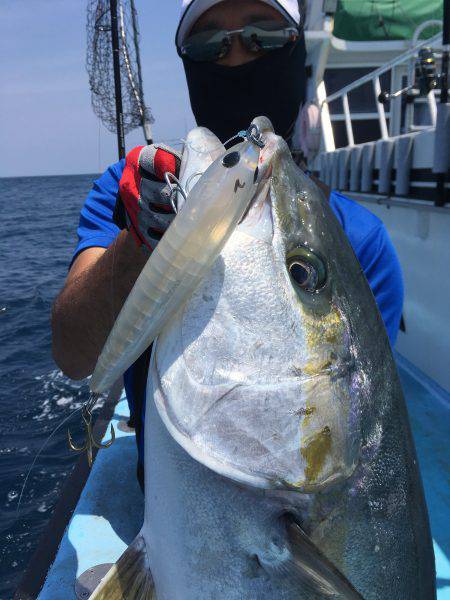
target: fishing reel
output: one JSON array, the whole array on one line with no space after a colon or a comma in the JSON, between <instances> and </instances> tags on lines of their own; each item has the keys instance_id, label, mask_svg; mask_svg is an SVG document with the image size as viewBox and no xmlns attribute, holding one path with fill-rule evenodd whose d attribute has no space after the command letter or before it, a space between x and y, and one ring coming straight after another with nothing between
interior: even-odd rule
<instances>
[{"instance_id":1,"label":"fishing reel","mask_svg":"<svg viewBox=\"0 0 450 600\"><path fill-rule=\"evenodd\" d=\"M415 65L415 79L414 83L402 89L392 93L382 91L378 97L378 103L385 104L391 100L405 95L406 103L412 103L417 97L425 97L433 90L437 88L440 80L440 76L437 71L434 54L432 49L428 47L420 49Z\"/></svg>"}]
</instances>

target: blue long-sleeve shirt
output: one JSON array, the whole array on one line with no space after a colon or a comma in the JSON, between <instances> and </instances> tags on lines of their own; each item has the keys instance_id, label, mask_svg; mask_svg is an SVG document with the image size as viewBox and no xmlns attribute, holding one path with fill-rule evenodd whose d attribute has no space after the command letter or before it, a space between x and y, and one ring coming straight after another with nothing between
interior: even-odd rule
<instances>
[{"instance_id":1,"label":"blue long-sleeve shirt","mask_svg":"<svg viewBox=\"0 0 450 600\"><path fill-rule=\"evenodd\" d=\"M374 295L385 324L390 341L393 346L398 333L403 303L403 283L401 269L397 255L382 221L367 209L340 193L333 191L330 196L330 205L342 226L361 265ZM78 243L74 252L73 259L83 250L90 247L108 247L120 232L119 228L113 223L113 213L120 182L126 161L122 160L110 166L94 184L81 211L78 231ZM125 390L132 410L134 405L133 390L133 366L124 375ZM140 443L140 459L143 460L142 443Z\"/></svg>"}]
</instances>

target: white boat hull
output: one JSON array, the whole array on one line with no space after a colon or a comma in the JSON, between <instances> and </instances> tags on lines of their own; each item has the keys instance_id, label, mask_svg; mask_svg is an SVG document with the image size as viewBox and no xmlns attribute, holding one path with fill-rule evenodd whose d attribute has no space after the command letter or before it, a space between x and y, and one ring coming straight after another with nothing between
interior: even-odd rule
<instances>
[{"instance_id":1,"label":"white boat hull","mask_svg":"<svg viewBox=\"0 0 450 600\"><path fill-rule=\"evenodd\" d=\"M358 201L381 219L387 227L390 236L399 256L403 271L405 290L404 317L405 331L400 331L396 348L404 356L446 390L450 390L450 208L446 207L438 208L431 205L412 201L380 199L380 197L347 193L351 197Z\"/></svg>"}]
</instances>

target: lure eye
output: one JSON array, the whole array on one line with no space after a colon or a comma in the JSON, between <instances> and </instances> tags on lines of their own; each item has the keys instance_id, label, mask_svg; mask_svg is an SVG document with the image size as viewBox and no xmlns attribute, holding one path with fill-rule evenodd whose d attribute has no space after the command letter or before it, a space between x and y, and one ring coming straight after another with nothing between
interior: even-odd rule
<instances>
[{"instance_id":1,"label":"lure eye","mask_svg":"<svg viewBox=\"0 0 450 600\"><path fill-rule=\"evenodd\" d=\"M227 168L230 168L234 166L239 163L240 159L240 154L238 151L234 151L227 154L223 157L222 162L223 166Z\"/></svg>"},{"instance_id":2,"label":"lure eye","mask_svg":"<svg viewBox=\"0 0 450 600\"><path fill-rule=\"evenodd\" d=\"M287 267L290 275L296 287L309 292L314 292L319 290L325 285L327 277L326 268L323 260L311 251L305 248L298 248L290 253L287 258Z\"/></svg>"}]
</instances>

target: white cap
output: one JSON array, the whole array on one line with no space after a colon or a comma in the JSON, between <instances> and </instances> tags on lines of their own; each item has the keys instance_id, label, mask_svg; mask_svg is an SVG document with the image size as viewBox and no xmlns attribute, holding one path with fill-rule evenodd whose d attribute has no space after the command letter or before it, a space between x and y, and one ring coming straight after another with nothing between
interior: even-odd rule
<instances>
[{"instance_id":1,"label":"white cap","mask_svg":"<svg viewBox=\"0 0 450 600\"><path fill-rule=\"evenodd\" d=\"M176 36L176 44L179 49L185 39L186 35L200 16L210 8L224 0L182 0L181 14ZM301 19L298 0L261 0L277 9L287 20L299 27Z\"/></svg>"}]
</instances>

